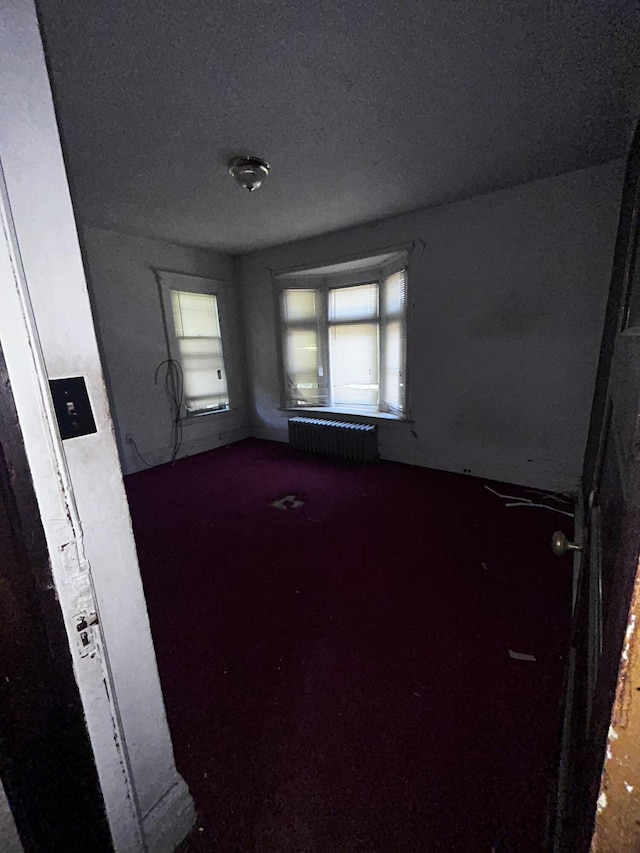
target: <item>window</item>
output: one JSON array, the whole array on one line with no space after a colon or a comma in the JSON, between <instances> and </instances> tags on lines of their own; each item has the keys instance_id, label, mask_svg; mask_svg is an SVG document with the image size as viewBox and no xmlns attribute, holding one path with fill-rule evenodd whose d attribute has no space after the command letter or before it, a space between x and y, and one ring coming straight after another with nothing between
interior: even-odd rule
<instances>
[{"instance_id":1,"label":"window","mask_svg":"<svg viewBox=\"0 0 640 853\"><path fill-rule=\"evenodd\" d=\"M216 282L189 276L163 272L159 274L165 312L167 339L170 357L179 363L182 371L182 415L188 417L229 410L229 397L218 306L218 296L213 292Z\"/></svg>"},{"instance_id":2,"label":"window","mask_svg":"<svg viewBox=\"0 0 640 853\"><path fill-rule=\"evenodd\" d=\"M362 414L383 412L400 417L406 413L406 265L399 266L397 262L373 270L345 271L342 264L334 276L329 268L323 268L321 277L312 271L301 274L283 274L284 284L279 294L282 332L283 397L285 408L327 408Z\"/></svg>"}]
</instances>

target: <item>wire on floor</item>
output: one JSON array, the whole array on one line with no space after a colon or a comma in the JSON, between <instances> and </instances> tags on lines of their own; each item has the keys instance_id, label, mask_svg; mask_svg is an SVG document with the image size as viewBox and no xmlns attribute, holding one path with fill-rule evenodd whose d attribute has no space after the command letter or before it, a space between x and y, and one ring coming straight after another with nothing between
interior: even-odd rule
<instances>
[{"instance_id":1,"label":"wire on floor","mask_svg":"<svg viewBox=\"0 0 640 853\"><path fill-rule=\"evenodd\" d=\"M528 498L521 496L506 495L498 492L486 485L484 488L493 494L509 502L504 505L507 507L516 507L520 506L529 507L544 508L573 518L575 514L555 506L551 506L545 503L535 502ZM558 493L549 493L539 492L541 498L554 499L558 500Z\"/></svg>"}]
</instances>

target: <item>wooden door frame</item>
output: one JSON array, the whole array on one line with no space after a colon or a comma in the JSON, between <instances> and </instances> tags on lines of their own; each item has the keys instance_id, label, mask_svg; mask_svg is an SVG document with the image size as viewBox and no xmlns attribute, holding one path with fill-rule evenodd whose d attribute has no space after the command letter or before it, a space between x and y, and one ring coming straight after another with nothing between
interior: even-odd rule
<instances>
[{"instance_id":1,"label":"wooden door frame","mask_svg":"<svg viewBox=\"0 0 640 853\"><path fill-rule=\"evenodd\" d=\"M10 597L12 622L0 628L0 658L9 666L21 649L37 647L29 662L36 665L35 672L14 660L18 677L0 680L0 775L24 850L79 851L87 849L88 838L94 851L110 851L112 844L101 789L73 666L61 608L56 594L46 542L3 353L0 346L0 512L3 516L2 530L11 533L0 549L0 579L4 596ZM13 632L19 626L18 639L11 643ZM46 731L38 731L45 723Z\"/></svg>"},{"instance_id":2,"label":"wooden door frame","mask_svg":"<svg viewBox=\"0 0 640 853\"><path fill-rule=\"evenodd\" d=\"M99 623L93 630L97 655L80 658L76 648L74 613L98 611L91 569L85 553L83 529L50 394L48 376L22 260L22 255L5 178L4 163L0 154L0 292L3 300L0 318L0 337L18 419L37 503L37 514L44 532L51 575L66 634L67 650L72 657L74 673L104 799L113 845L118 850L145 850L145 843L137 795L133 782L106 647Z\"/></svg>"},{"instance_id":3,"label":"wooden door frame","mask_svg":"<svg viewBox=\"0 0 640 853\"><path fill-rule=\"evenodd\" d=\"M0 118L0 336L19 419L73 664L115 849L126 852L173 848L182 840L196 819L192 801L185 782L176 770L133 535L106 392L82 258L37 15L36 0L19 0L4 5L0 30ZM61 442L48 380L83 375L98 432ZM78 626L90 615L92 625L86 632L91 651L78 643Z\"/></svg>"}]
</instances>

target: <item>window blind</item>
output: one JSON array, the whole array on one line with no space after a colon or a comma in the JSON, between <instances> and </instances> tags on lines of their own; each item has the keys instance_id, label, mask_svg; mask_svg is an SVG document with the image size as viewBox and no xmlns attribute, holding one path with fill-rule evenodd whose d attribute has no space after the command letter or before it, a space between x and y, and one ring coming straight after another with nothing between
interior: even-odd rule
<instances>
[{"instance_id":1,"label":"window blind","mask_svg":"<svg viewBox=\"0 0 640 853\"><path fill-rule=\"evenodd\" d=\"M378 289L377 283L330 289L328 304L330 371L331 396L333 405L367 409L377 409L379 392Z\"/></svg>"},{"instance_id":2,"label":"window blind","mask_svg":"<svg viewBox=\"0 0 640 853\"><path fill-rule=\"evenodd\" d=\"M287 289L282 292L282 314L284 342L283 355L285 378L285 405L294 407L315 406L325 405L327 397L322 360L322 344L320 338L320 292L315 289Z\"/></svg>"},{"instance_id":3,"label":"window blind","mask_svg":"<svg viewBox=\"0 0 640 853\"><path fill-rule=\"evenodd\" d=\"M229 400L216 295L171 290L171 303L174 322L174 329L183 376L183 390L186 413L190 415L229 408Z\"/></svg>"}]
</instances>

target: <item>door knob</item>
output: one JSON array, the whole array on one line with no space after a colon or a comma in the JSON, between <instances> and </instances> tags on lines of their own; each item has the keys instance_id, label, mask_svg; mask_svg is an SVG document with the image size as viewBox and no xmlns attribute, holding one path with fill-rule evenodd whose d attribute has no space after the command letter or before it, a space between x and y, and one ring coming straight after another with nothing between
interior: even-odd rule
<instances>
[{"instance_id":1,"label":"door knob","mask_svg":"<svg viewBox=\"0 0 640 853\"><path fill-rule=\"evenodd\" d=\"M570 542L562 531L556 531L553 535L551 543L551 547L555 555L563 555L568 551L582 551L583 547L581 544Z\"/></svg>"}]
</instances>

